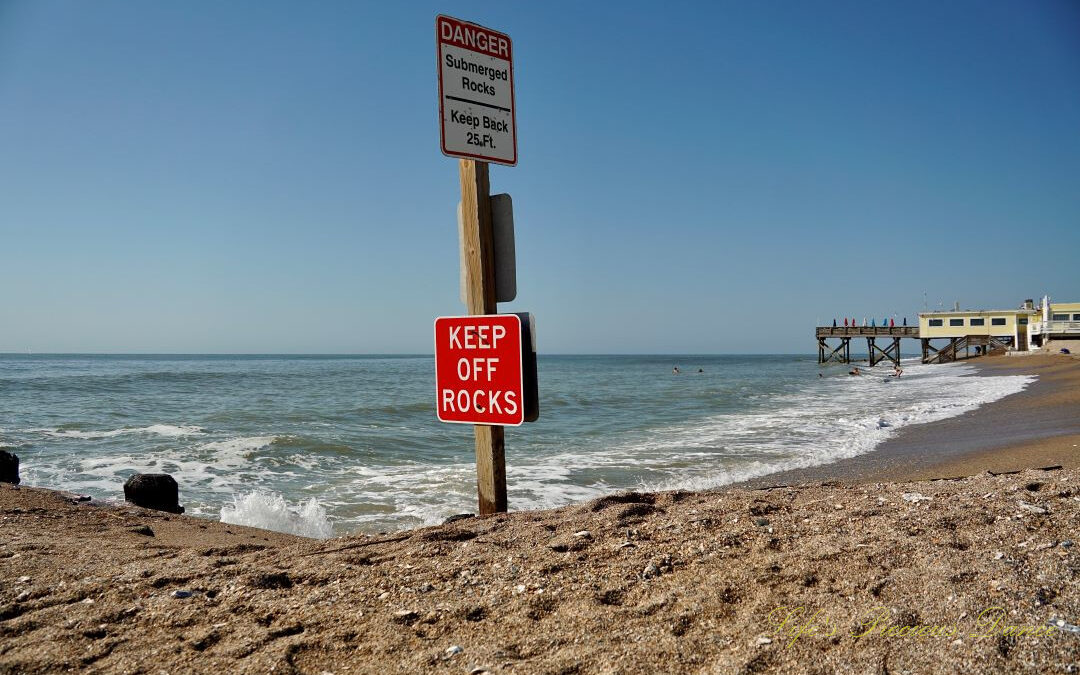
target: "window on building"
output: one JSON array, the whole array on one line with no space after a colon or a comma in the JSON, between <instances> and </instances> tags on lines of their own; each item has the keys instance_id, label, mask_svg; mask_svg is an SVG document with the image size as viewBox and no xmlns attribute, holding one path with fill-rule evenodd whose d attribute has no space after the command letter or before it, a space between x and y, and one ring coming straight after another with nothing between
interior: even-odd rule
<instances>
[{"instance_id":1,"label":"window on building","mask_svg":"<svg viewBox=\"0 0 1080 675\"><path fill-rule=\"evenodd\" d=\"M1024 317L1019 319L1019 325L1028 325L1028 318Z\"/></svg>"},{"instance_id":2,"label":"window on building","mask_svg":"<svg viewBox=\"0 0 1080 675\"><path fill-rule=\"evenodd\" d=\"M991 319L991 324L994 326L1002 326L1006 325L1006 319L1002 317L996 317Z\"/></svg>"},{"instance_id":3,"label":"window on building","mask_svg":"<svg viewBox=\"0 0 1080 675\"><path fill-rule=\"evenodd\" d=\"M1069 315L1064 313L1056 313L1052 315L1052 321L1065 321L1069 320Z\"/></svg>"},{"instance_id":4,"label":"window on building","mask_svg":"<svg viewBox=\"0 0 1080 675\"><path fill-rule=\"evenodd\" d=\"M964 326L964 319L960 318L954 318L949 320L949 326Z\"/></svg>"},{"instance_id":5,"label":"window on building","mask_svg":"<svg viewBox=\"0 0 1080 675\"><path fill-rule=\"evenodd\" d=\"M941 319L930 319L929 322L929 326L932 327L939 327L943 326L943 320Z\"/></svg>"},{"instance_id":6,"label":"window on building","mask_svg":"<svg viewBox=\"0 0 1080 675\"><path fill-rule=\"evenodd\" d=\"M985 318L973 318L969 320L971 326L985 326Z\"/></svg>"},{"instance_id":7,"label":"window on building","mask_svg":"<svg viewBox=\"0 0 1080 675\"><path fill-rule=\"evenodd\" d=\"M1080 313L1074 313L1072 316L1072 320L1075 321L1080 321Z\"/></svg>"}]
</instances>

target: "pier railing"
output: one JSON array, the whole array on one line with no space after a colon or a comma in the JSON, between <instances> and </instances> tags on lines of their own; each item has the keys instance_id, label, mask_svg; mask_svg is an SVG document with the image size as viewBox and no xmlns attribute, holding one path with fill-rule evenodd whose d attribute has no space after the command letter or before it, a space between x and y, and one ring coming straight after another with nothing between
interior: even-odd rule
<instances>
[{"instance_id":1,"label":"pier railing","mask_svg":"<svg viewBox=\"0 0 1080 675\"><path fill-rule=\"evenodd\" d=\"M1031 333L1034 335L1040 334L1075 335L1080 335L1080 321L1055 321L1043 321L1033 322L1031 326Z\"/></svg>"},{"instance_id":2,"label":"pier railing","mask_svg":"<svg viewBox=\"0 0 1080 675\"><path fill-rule=\"evenodd\" d=\"M816 327L816 337L820 338L825 337L902 337L919 338L919 328L915 326L881 326L877 327L845 326L834 327L830 326Z\"/></svg>"}]
</instances>

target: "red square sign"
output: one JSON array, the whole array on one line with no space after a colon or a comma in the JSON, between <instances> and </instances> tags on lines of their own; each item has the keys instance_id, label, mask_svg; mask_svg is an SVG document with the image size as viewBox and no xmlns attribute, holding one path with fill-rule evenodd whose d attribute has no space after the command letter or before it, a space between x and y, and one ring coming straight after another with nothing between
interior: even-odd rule
<instances>
[{"instance_id":1,"label":"red square sign","mask_svg":"<svg viewBox=\"0 0 1080 675\"><path fill-rule=\"evenodd\" d=\"M442 422L489 425L520 426L526 419L524 394L522 326L520 317L514 314L438 317L435 322L435 353L437 416Z\"/></svg>"}]
</instances>

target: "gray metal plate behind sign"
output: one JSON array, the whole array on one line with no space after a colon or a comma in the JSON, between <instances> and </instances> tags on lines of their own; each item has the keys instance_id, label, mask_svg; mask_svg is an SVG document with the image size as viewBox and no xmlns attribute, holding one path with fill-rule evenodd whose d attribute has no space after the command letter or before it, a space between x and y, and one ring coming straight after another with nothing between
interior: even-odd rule
<instances>
[{"instance_id":1,"label":"gray metal plate behind sign","mask_svg":"<svg viewBox=\"0 0 1080 675\"><path fill-rule=\"evenodd\" d=\"M510 195L504 193L490 196L494 245L496 302L512 302L516 297L516 257L512 200ZM465 264L462 206L459 201L457 208L459 243L460 295L461 302L467 306L465 284L466 275Z\"/></svg>"}]
</instances>

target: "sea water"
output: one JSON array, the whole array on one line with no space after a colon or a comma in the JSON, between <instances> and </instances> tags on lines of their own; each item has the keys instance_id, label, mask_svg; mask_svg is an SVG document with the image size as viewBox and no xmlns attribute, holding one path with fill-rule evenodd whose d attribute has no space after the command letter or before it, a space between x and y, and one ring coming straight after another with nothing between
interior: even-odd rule
<instances>
[{"instance_id":1,"label":"sea water","mask_svg":"<svg viewBox=\"0 0 1080 675\"><path fill-rule=\"evenodd\" d=\"M429 356L268 356L24 355L0 355L0 445L16 448L24 484L84 492L97 499L121 500L123 482L134 472L166 472L176 477L187 514L312 536L393 530L435 523L452 514L475 511L476 492L472 427L436 421L433 359ZM928 365L905 361L903 377L892 379L886 363L853 378L843 366L820 367L812 356L770 355L762 356L540 356L540 420L505 431L508 496L511 510L554 507L625 489L705 489L785 469L817 465L865 453L904 426L951 417L1023 389L1033 378L1026 376L975 377L969 364Z\"/></svg>"}]
</instances>

